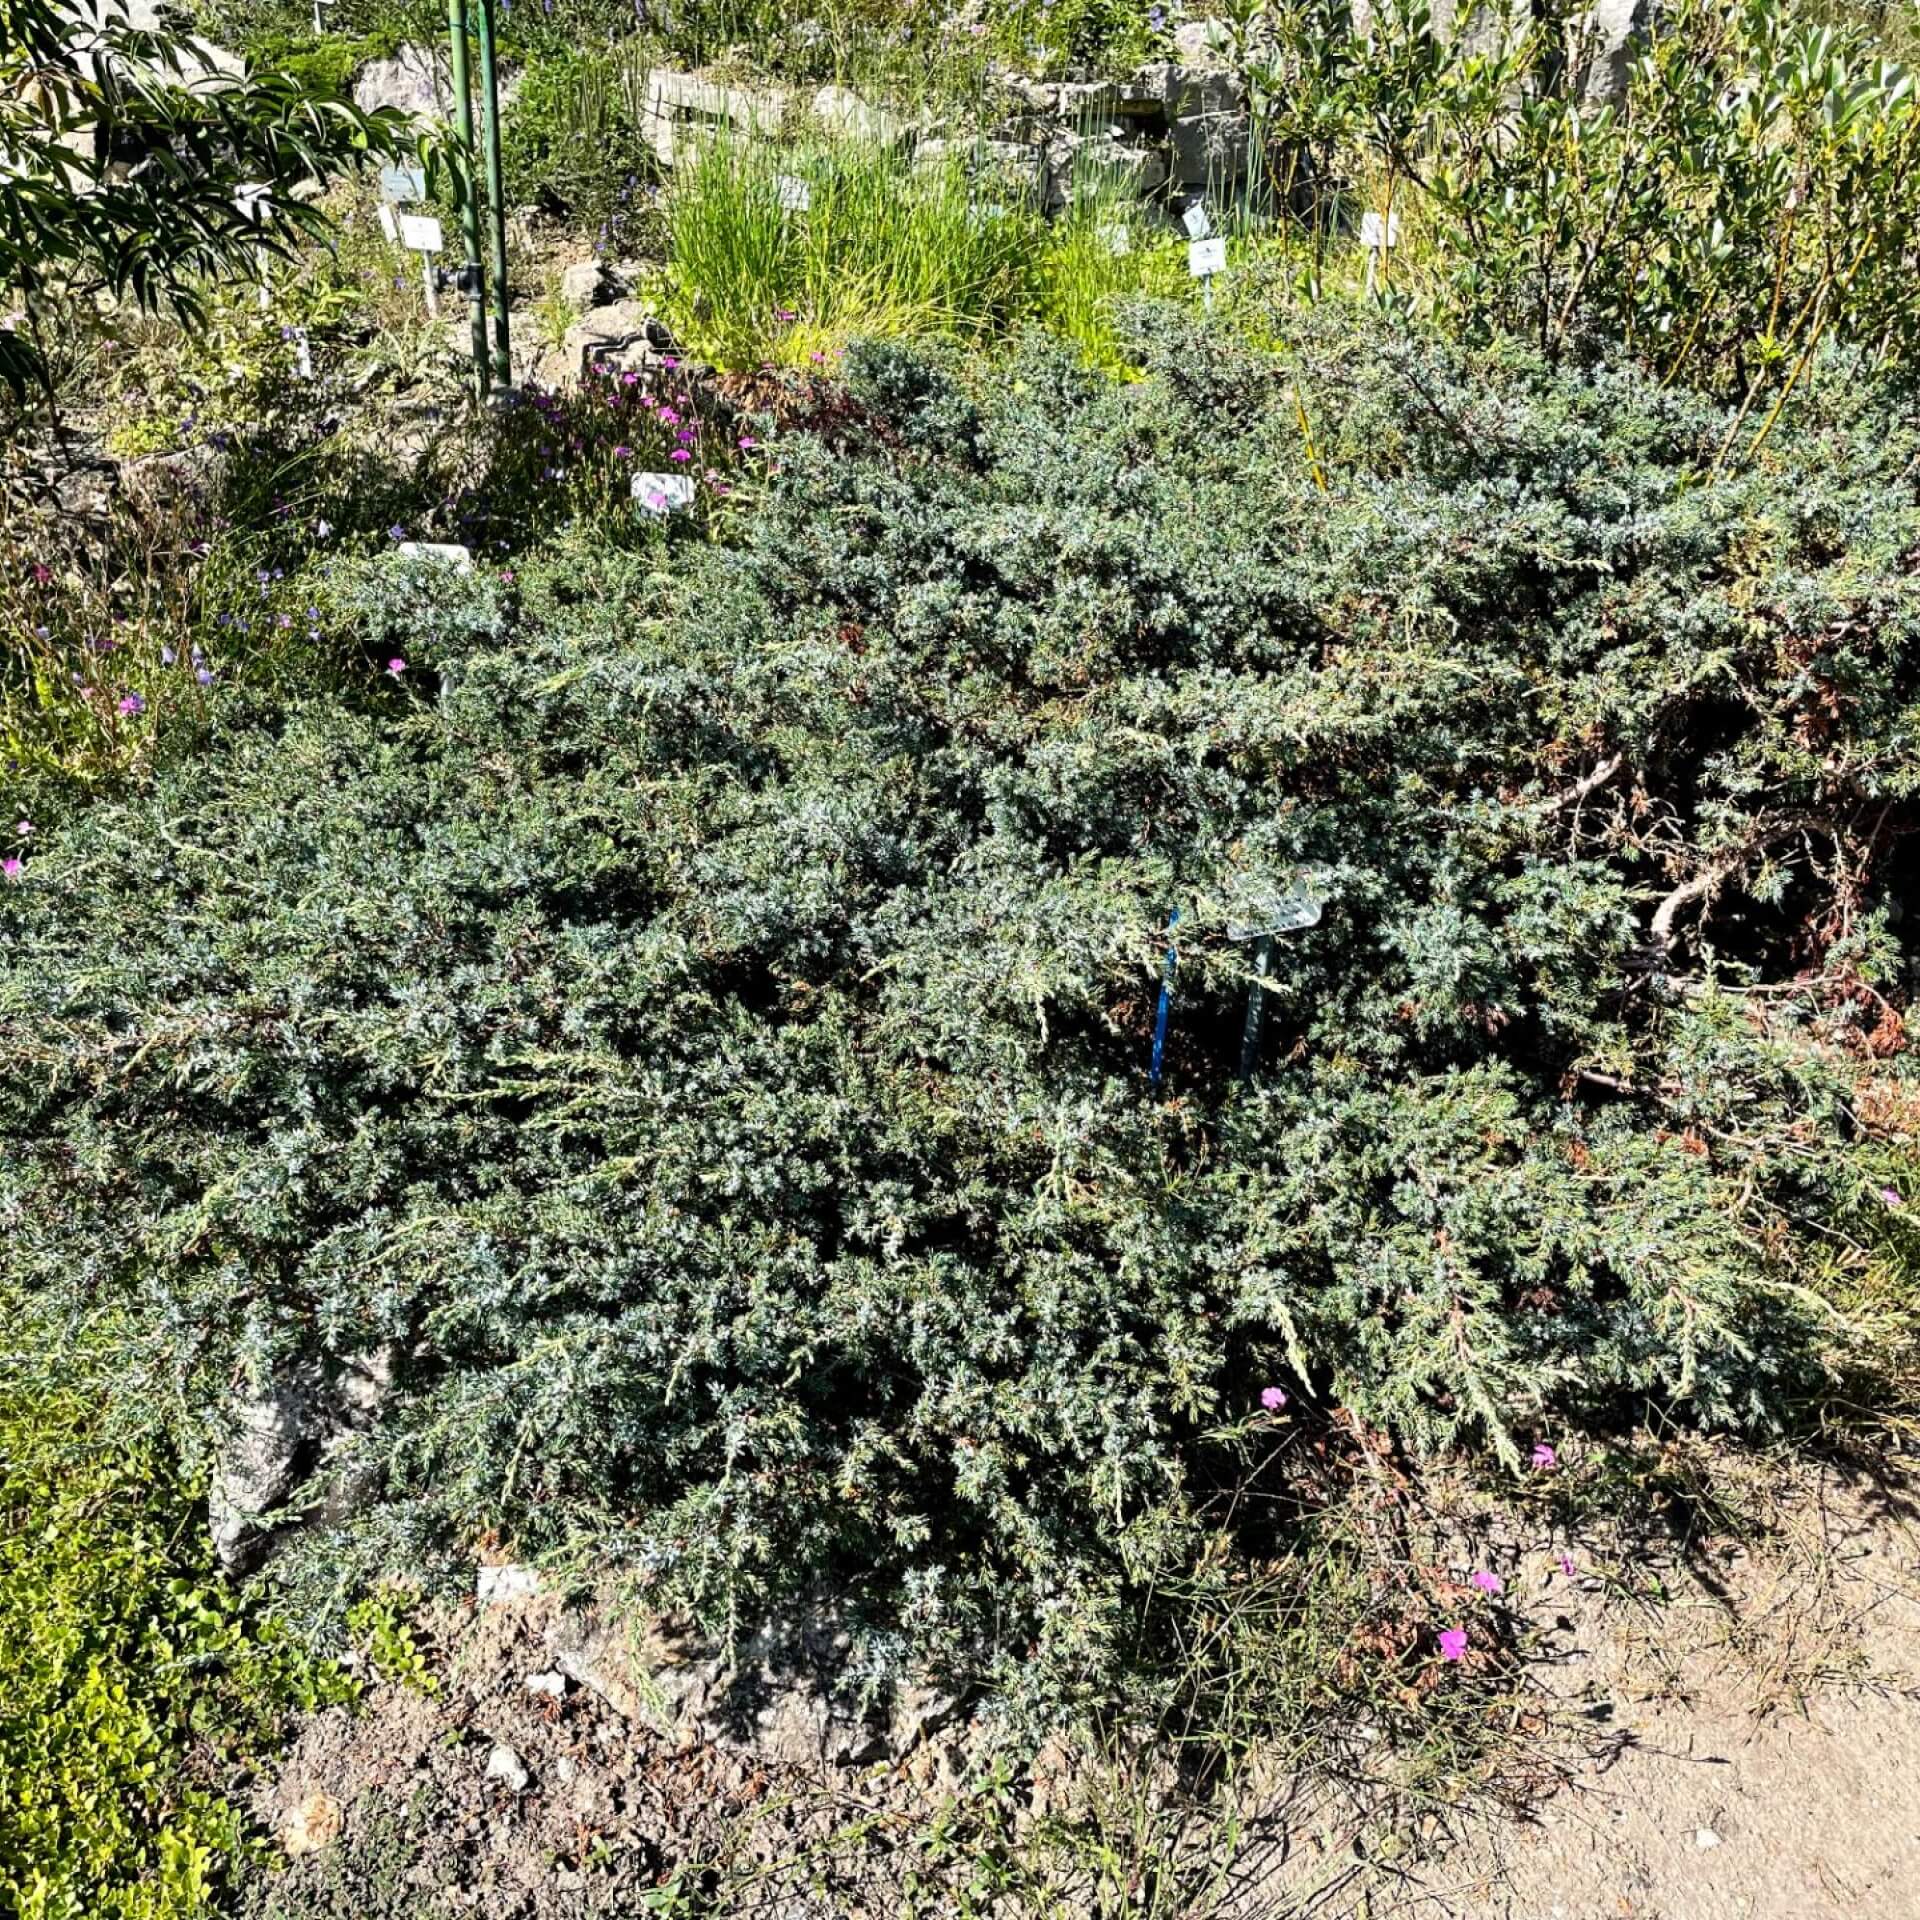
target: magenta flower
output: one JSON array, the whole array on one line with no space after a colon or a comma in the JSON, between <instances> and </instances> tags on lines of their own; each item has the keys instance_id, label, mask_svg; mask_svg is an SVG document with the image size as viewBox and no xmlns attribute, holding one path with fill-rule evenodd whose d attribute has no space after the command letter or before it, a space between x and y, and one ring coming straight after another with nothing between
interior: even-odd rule
<instances>
[{"instance_id":1,"label":"magenta flower","mask_svg":"<svg viewBox=\"0 0 1920 1920\"><path fill-rule=\"evenodd\" d=\"M614 458L622 459L629 459L633 457L631 448L623 444L613 447Z\"/></svg>"},{"instance_id":2,"label":"magenta flower","mask_svg":"<svg viewBox=\"0 0 1920 1920\"><path fill-rule=\"evenodd\" d=\"M1531 1463L1537 1470L1552 1470L1558 1466L1557 1452L1553 1446L1545 1442L1535 1443L1531 1457Z\"/></svg>"},{"instance_id":3,"label":"magenta flower","mask_svg":"<svg viewBox=\"0 0 1920 1920\"><path fill-rule=\"evenodd\" d=\"M0 861L0 872L8 881L17 880L24 871L24 863L18 856L8 856Z\"/></svg>"},{"instance_id":4,"label":"magenta flower","mask_svg":"<svg viewBox=\"0 0 1920 1920\"><path fill-rule=\"evenodd\" d=\"M1285 1391L1277 1386L1270 1386L1262 1390L1260 1400L1262 1407L1269 1412L1275 1412L1285 1407L1289 1401Z\"/></svg>"},{"instance_id":5,"label":"magenta flower","mask_svg":"<svg viewBox=\"0 0 1920 1920\"><path fill-rule=\"evenodd\" d=\"M1504 1582L1498 1575L1482 1570L1473 1573L1470 1577L1470 1583L1481 1592L1490 1595L1498 1595L1504 1591Z\"/></svg>"},{"instance_id":6,"label":"magenta flower","mask_svg":"<svg viewBox=\"0 0 1920 1920\"><path fill-rule=\"evenodd\" d=\"M1443 1631L1439 1636L1439 1648L1442 1660L1456 1662L1464 1657L1467 1647L1467 1635L1464 1629L1453 1628Z\"/></svg>"},{"instance_id":7,"label":"magenta flower","mask_svg":"<svg viewBox=\"0 0 1920 1920\"><path fill-rule=\"evenodd\" d=\"M16 823L16 833L21 837L30 836L33 831L33 825L29 819L23 818Z\"/></svg>"},{"instance_id":8,"label":"magenta flower","mask_svg":"<svg viewBox=\"0 0 1920 1920\"><path fill-rule=\"evenodd\" d=\"M134 717L145 710L146 703L143 697L136 693L128 693L118 701L116 710L123 717Z\"/></svg>"},{"instance_id":9,"label":"magenta flower","mask_svg":"<svg viewBox=\"0 0 1920 1920\"><path fill-rule=\"evenodd\" d=\"M691 459L691 453L685 448L677 447L670 453L669 458L676 462L685 462Z\"/></svg>"},{"instance_id":10,"label":"magenta flower","mask_svg":"<svg viewBox=\"0 0 1920 1920\"><path fill-rule=\"evenodd\" d=\"M662 406L659 410L658 417L663 424L672 425L677 425L681 416L671 407Z\"/></svg>"},{"instance_id":11,"label":"magenta flower","mask_svg":"<svg viewBox=\"0 0 1920 1920\"><path fill-rule=\"evenodd\" d=\"M759 444L754 437L747 435L741 435L736 443L741 450L751 450Z\"/></svg>"},{"instance_id":12,"label":"magenta flower","mask_svg":"<svg viewBox=\"0 0 1920 1920\"><path fill-rule=\"evenodd\" d=\"M1560 1571L1565 1577L1572 1578L1576 1570L1574 1561L1569 1554L1562 1552L1558 1557L1558 1566Z\"/></svg>"},{"instance_id":13,"label":"magenta flower","mask_svg":"<svg viewBox=\"0 0 1920 1920\"><path fill-rule=\"evenodd\" d=\"M389 660L386 667L386 673L397 680L407 669L407 663L403 658L395 657Z\"/></svg>"},{"instance_id":14,"label":"magenta flower","mask_svg":"<svg viewBox=\"0 0 1920 1920\"><path fill-rule=\"evenodd\" d=\"M1894 1188L1888 1186L1880 1188L1880 1196L1884 1204L1890 1208L1898 1209L1904 1206L1904 1200L1900 1193Z\"/></svg>"}]
</instances>

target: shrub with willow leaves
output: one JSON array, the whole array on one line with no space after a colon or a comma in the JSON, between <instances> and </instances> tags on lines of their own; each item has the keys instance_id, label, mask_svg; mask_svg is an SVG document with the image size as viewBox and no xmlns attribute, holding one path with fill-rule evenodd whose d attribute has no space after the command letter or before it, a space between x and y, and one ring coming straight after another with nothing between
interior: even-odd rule
<instances>
[{"instance_id":1,"label":"shrub with willow leaves","mask_svg":"<svg viewBox=\"0 0 1920 1920\"><path fill-rule=\"evenodd\" d=\"M1241 38L1273 191L1308 219L1319 247L1363 206L1405 215L1407 246L1381 266L1386 297L1439 313L1468 331L1515 330L1553 353L1625 346L1661 372L1740 400L1724 434L1729 451L1758 440L1831 338L1858 344L1869 359L1911 369L1920 346L1909 268L1920 201L1920 109L1911 78L1865 31L1817 21L1779 0L1679 0L1656 9L1638 39L1610 54L1589 15L1548 13L1517 28L1496 4L1470 6L1443 37L1425 0L1387 0L1358 31L1348 0L1277 0L1248 9Z\"/></svg>"},{"instance_id":2,"label":"shrub with willow leaves","mask_svg":"<svg viewBox=\"0 0 1920 1920\"><path fill-rule=\"evenodd\" d=\"M1107 384L1039 342L993 374L867 347L821 428L784 432L736 547L564 539L500 577L448 578L405 651L422 696L398 718L315 703L229 720L215 753L43 830L0 899L4 1277L54 1325L114 1314L147 1405L211 1424L235 1387L385 1349L395 1387L351 1472L378 1471L372 1510L308 1549L324 1572L495 1539L627 1566L663 1601L738 1620L836 1582L882 1660L925 1652L1055 1691L1112 1679L1145 1588L1198 1553L1209 1492L1232 1479L1269 1387L1305 1436L1340 1408L1416 1451L1463 1446L1518 1464L1573 1423L1662 1418L1770 1432L1910 1350L1911 1306L1892 1285L1920 1093L1903 1048L1899 892L1912 879L1920 533L1913 423L1840 367L1751 468L1712 472L1730 411L1635 372L1310 330L1281 366L1143 310L1137 383ZM1237 1077L1251 950L1230 936L1248 897L1305 875L1323 911L1273 951L1263 1056ZM1162 1080L1148 1066L1172 909L1179 954ZM1272 1509L1241 1510L1241 1549L1271 1547Z\"/></svg>"}]
</instances>

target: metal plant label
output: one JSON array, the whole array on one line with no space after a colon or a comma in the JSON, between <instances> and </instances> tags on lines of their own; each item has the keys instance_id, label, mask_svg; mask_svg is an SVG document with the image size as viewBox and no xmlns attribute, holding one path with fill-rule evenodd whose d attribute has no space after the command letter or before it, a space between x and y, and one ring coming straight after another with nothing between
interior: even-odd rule
<instances>
[{"instance_id":1,"label":"metal plant label","mask_svg":"<svg viewBox=\"0 0 1920 1920\"><path fill-rule=\"evenodd\" d=\"M397 203L416 203L426 198L425 172L421 168L396 165L382 167L380 174L381 190L388 200Z\"/></svg>"},{"instance_id":2,"label":"metal plant label","mask_svg":"<svg viewBox=\"0 0 1920 1920\"><path fill-rule=\"evenodd\" d=\"M1228 924L1228 937L1237 943L1302 930L1320 923L1324 902L1313 888L1310 876L1302 871L1287 882L1263 881L1249 883L1240 890Z\"/></svg>"},{"instance_id":3,"label":"metal plant label","mask_svg":"<svg viewBox=\"0 0 1920 1920\"><path fill-rule=\"evenodd\" d=\"M1213 224L1209 211L1203 203L1196 203L1186 209L1182 216L1182 223L1190 239L1194 241L1204 241L1213 234Z\"/></svg>"},{"instance_id":4,"label":"metal plant label","mask_svg":"<svg viewBox=\"0 0 1920 1920\"><path fill-rule=\"evenodd\" d=\"M779 174L776 180L776 189L780 207L787 212L807 212L811 205L811 186L808 181L788 174Z\"/></svg>"},{"instance_id":5,"label":"metal plant label","mask_svg":"<svg viewBox=\"0 0 1920 1920\"><path fill-rule=\"evenodd\" d=\"M408 249L424 253L436 253L443 249L444 239L441 223L436 217L427 215L401 214L398 222L401 241Z\"/></svg>"},{"instance_id":6,"label":"metal plant label","mask_svg":"<svg viewBox=\"0 0 1920 1920\"><path fill-rule=\"evenodd\" d=\"M1257 1061L1265 1008L1265 986L1270 969L1273 943L1276 936L1310 928L1321 921L1324 901L1309 872L1299 869L1287 880L1263 878L1242 881L1228 921L1228 937L1235 942L1252 942L1254 974L1244 1018L1239 1068L1241 1079L1250 1079Z\"/></svg>"},{"instance_id":7,"label":"metal plant label","mask_svg":"<svg viewBox=\"0 0 1920 1920\"><path fill-rule=\"evenodd\" d=\"M1188 250L1189 273L1195 278L1206 280L1225 271L1226 265L1226 242L1224 238L1216 237L1191 241Z\"/></svg>"}]
</instances>

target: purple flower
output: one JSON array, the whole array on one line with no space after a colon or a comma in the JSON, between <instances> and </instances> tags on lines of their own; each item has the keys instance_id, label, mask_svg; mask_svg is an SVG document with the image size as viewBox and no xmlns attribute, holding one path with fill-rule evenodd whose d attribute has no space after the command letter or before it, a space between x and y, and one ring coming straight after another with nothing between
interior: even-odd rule
<instances>
[{"instance_id":1,"label":"purple flower","mask_svg":"<svg viewBox=\"0 0 1920 1920\"><path fill-rule=\"evenodd\" d=\"M18 836L24 838L30 836L34 830L32 823L29 819L23 818L17 822L15 831Z\"/></svg>"},{"instance_id":2,"label":"purple flower","mask_svg":"<svg viewBox=\"0 0 1920 1920\"><path fill-rule=\"evenodd\" d=\"M1455 1628L1443 1631L1439 1636L1439 1647L1441 1658L1446 1661L1456 1662L1464 1658L1467 1648L1467 1635L1464 1629Z\"/></svg>"},{"instance_id":3,"label":"purple flower","mask_svg":"<svg viewBox=\"0 0 1920 1920\"><path fill-rule=\"evenodd\" d=\"M1285 1407L1288 1402L1288 1396L1284 1390L1277 1386L1269 1386L1262 1390L1260 1397L1261 1407L1270 1412L1275 1412Z\"/></svg>"},{"instance_id":4,"label":"purple flower","mask_svg":"<svg viewBox=\"0 0 1920 1920\"><path fill-rule=\"evenodd\" d=\"M1536 1470L1552 1470L1558 1466L1557 1452L1550 1443L1541 1442L1535 1444L1531 1456L1531 1463Z\"/></svg>"},{"instance_id":5,"label":"purple flower","mask_svg":"<svg viewBox=\"0 0 1920 1920\"><path fill-rule=\"evenodd\" d=\"M662 406L659 410L658 417L663 424L672 425L677 425L681 416L671 407Z\"/></svg>"},{"instance_id":6,"label":"purple flower","mask_svg":"<svg viewBox=\"0 0 1920 1920\"><path fill-rule=\"evenodd\" d=\"M177 656L175 651L171 646L163 645L160 656L162 666L170 666L175 663Z\"/></svg>"},{"instance_id":7,"label":"purple flower","mask_svg":"<svg viewBox=\"0 0 1920 1920\"><path fill-rule=\"evenodd\" d=\"M136 693L128 693L118 701L116 710L123 717L134 717L145 711L146 703L143 697Z\"/></svg>"},{"instance_id":8,"label":"purple flower","mask_svg":"<svg viewBox=\"0 0 1920 1920\"><path fill-rule=\"evenodd\" d=\"M398 680L407 669L407 663L403 658L393 657L387 662L386 671L390 676Z\"/></svg>"},{"instance_id":9,"label":"purple flower","mask_svg":"<svg viewBox=\"0 0 1920 1920\"><path fill-rule=\"evenodd\" d=\"M1470 1576L1470 1583L1481 1592L1490 1596L1501 1594L1504 1590L1504 1582L1498 1575L1480 1569Z\"/></svg>"},{"instance_id":10,"label":"purple flower","mask_svg":"<svg viewBox=\"0 0 1920 1920\"><path fill-rule=\"evenodd\" d=\"M674 462L686 462L692 457L686 448L676 447L668 457Z\"/></svg>"},{"instance_id":11,"label":"purple flower","mask_svg":"<svg viewBox=\"0 0 1920 1920\"><path fill-rule=\"evenodd\" d=\"M633 457L631 448L623 444L613 447L613 456L619 459L629 459Z\"/></svg>"},{"instance_id":12,"label":"purple flower","mask_svg":"<svg viewBox=\"0 0 1920 1920\"><path fill-rule=\"evenodd\" d=\"M749 435L743 435L738 438L737 445L743 451L754 449L759 443L755 438Z\"/></svg>"},{"instance_id":13,"label":"purple flower","mask_svg":"<svg viewBox=\"0 0 1920 1920\"><path fill-rule=\"evenodd\" d=\"M388 529L389 537L397 542L406 539L406 529L401 525L396 524Z\"/></svg>"},{"instance_id":14,"label":"purple flower","mask_svg":"<svg viewBox=\"0 0 1920 1920\"><path fill-rule=\"evenodd\" d=\"M195 677L199 685L204 688L210 687L213 683L215 677L212 671L203 666L196 670Z\"/></svg>"},{"instance_id":15,"label":"purple flower","mask_svg":"<svg viewBox=\"0 0 1920 1920\"><path fill-rule=\"evenodd\" d=\"M1897 1209L1904 1207L1904 1200L1898 1190L1890 1186L1880 1188L1880 1197L1885 1205L1890 1208Z\"/></svg>"},{"instance_id":16,"label":"purple flower","mask_svg":"<svg viewBox=\"0 0 1920 1920\"><path fill-rule=\"evenodd\" d=\"M1563 1576L1570 1578L1574 1576L1576 1570L1574 1561L1569 1554L1562 1552L1558 1557L1558 1567Z\"/></svg>"},{"instance_id":17,"label":"purple flower","mask_svg":"<svg viewBox=\"0 0 1920 1920\"><path fill-rule=\"evenodd\" d=\"M10 855L0 861L0 872L8 881L17 880L24 871L24 863L19 857Z\"/></svg>"}]
</instances>

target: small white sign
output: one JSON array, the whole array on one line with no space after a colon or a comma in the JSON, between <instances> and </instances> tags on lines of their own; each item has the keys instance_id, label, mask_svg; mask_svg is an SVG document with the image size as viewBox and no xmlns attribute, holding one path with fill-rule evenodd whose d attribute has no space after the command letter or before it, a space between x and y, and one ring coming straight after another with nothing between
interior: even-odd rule
<instances>
[{"instance_id":1,"label":"small white sign","mask_svg":"<svg viewBox=\"0 0 1920 1920\"><path fill-rule=\"evenodd\" d=\"M805 212L811 208L811 187L809 181L787 174L780 174L775 181L779 204L784 212Z\"/></svg>"},{"instance_id":2,"label":"small white sign","mask_svg":"<svg viewBox=\"0 0 1920 1920\"><path fill-rule=\"evenodd\" d=\"M234 205L241 216L251 224L259 224L263 222L271 206L271 187L265 183L242 183L234 194Z\"/></svg>"},{"instance_id":3,"label":"small white sign","mask_svg":"<svg viewBox=\"0 0 1920 1920\"><path fill-rule=\"evenodd\" d=\"M1226 240L1222 237L1191 241L1188 250L1189 272L1195 278L1206 279L1226 271Z\"/></svg>"},{"instance_id":4,"label":"small white sign","mask_svg":"<svg viewBox=\"0 0 1920 1920\"><path fill-rule=\"evenodd\" d=\"M400 240L408 249L424 253L440 252L444 244L441 223L435 216L404 214L399 217Z\"/></svg>"},{"instance_id":5,"label":"small white sign","mask_svg":"<svg viewBox=\"0 0 1920 1920\"><path fill-rule=\"evenodd\" d=\"M450 566L458 573L471 573L473 564L470 550L461 544L402 541L397 550L405 558L417 560L430 560Z\"/></svg>"},{"instance_id":6,"label":"small white sign","mask_svg":"<svg viewBox=\"0 0 1920 1920\"><path fill-rule=\"evenodd\" d=\"M378 220L385 238L391 243L398 243L400 231L398 218L392 205L383 202L378 209Z\"/></svg>"},{"instance_id":7,"label":"small white sign","mask_svg":"<svg viewBox=\"0 0 1920 1920\"><path fill-rule=\"evenodd\" d=\"M634 474L631 486L632 497L640 510L658 516L663 516L675 510L691 507L695 497L695 481L691 475L672 473L643 473Z\"/></svg>"},{"instance_id":8,"label":"small white sign","mask_svg":"<svg viewBox=\"0 0 1920 1920\"><path fill-rule=\"evenodd\" d=\"M1210 214L1203 203L1195 203L1182 214L1182 224L1192 240L1198 241L1207 239L1214 231Z\"/></svg>"},{"instance_id":9,"label":"small white sign","mask_svg":"<svg viewBox=\"0 0 1920 1920\"><path fill-rule=\"evenodd\" d=\"M1131 232L1126 225L1117 222L1104 225L1097 229L1097 237L1108 253L1116 258L1131 254Z\"/></svg>"},{"instance_id":10,"label":"small white sign","mask_svg":"<svg viewBox=\"0 0 1920 1920\"><path fill-rule=\"evenodd\" d=\"M311 379L313 375L313 366L309 342L303 328L296 336L296 374L303 379Z\"/></svg>"},{"instance_id":11,"label":"small white sign","mask_svg":"<svg viewBox=\"0 0 1920 1920\"><path fill-rule=\"evenodd\" d=\"M1377 212L1369 211L1363 214L1361 225L1361 242L1367 250L1377 252L1399 245L1400 225L1398 213L1389 214L1384 220Z\"/></svg>"}]
</instances>

